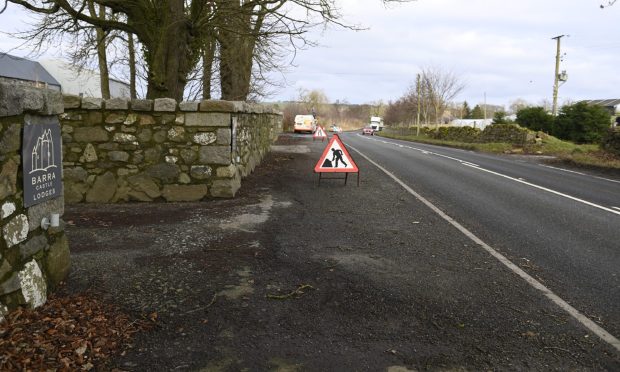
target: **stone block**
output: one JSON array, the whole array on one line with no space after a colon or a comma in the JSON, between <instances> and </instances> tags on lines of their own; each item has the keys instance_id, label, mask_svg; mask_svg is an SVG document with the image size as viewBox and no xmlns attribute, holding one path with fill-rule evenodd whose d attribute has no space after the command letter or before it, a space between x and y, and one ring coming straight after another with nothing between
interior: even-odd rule
<instances>
[{"instance_id":1,"label":"stone block","mask_svg":"<svg viewBox=\"0 0 620 372\"><path fill-rule=\"evenodd\" d=\"M33 260L25 264L24 269L19 272L18 275L23 297L27 304L32 308L36 308L43 305L46 301L47 297L47 285L39 266L35 260Z\"/></svg>"},{"instance_id":2,"label":"stone block","mask_svg":"<svg viewBox=\"0 0 620 372\"><path fill-rule=\"evenodd\" d=\"M211 112L230 113L235 112L235 106L232 102L228 101L216 100L202 100L199 105L199 110L202 112Z\"/></svg>"},{"instance_id":3,"label":"stone block","mask_svg":"<svg viewBox=\"0 0 620 372\"><path fill-rule=\"evenodd\" d=\"M113 112L106 115L105 122L107 124L119 124L124 123L127 117L126 113L117 112Z\"/></svg>"},{"instance_id":4,"label":"stone block","mask_svg":"<svg viewBox=\"0 0 620 372\"><path fill-rule=\"evenodd\" d=\"M191 180L190 176L186 173L181 173L179 176L178 182L181 184L188 184L192 181Z\"/></svg>"},{"instance_id":5,"label":"stone block","mask_svg":"<svg viewBox=\"0 0 620 372\"><path fill-rule=\"evenodd\" d=\"M220 127L231 127L231 115L227 113L199 113L185 113L185 126L197 126Z\"/></svg>"},{"instance_id":6,"label":"stone block","mask_svg":"<svg viewBox=\"0 0 620 372\"><path fill-rule=\"evenodd\" d=\"M161 149L155 147L153 148L149 148L144 151L144 160L148 163L156 163L160 161L162 154L162 153Z\"/></svg>"},{"instance_id":7,"label":"stone block","mask_svg":"<svg viewBox=\"0 0 620 372\"><path fill-rule=\"evenodd\" d=\"M139 125L143 126L152 125L156 124L155 118L151 115L145 115L143 114L139 116Z\"/></svg>"},{"instance_id":8,"label":"stone block","mask_svg":"<svg viewBox=\"0 0 620 372\"><path fill-rule=\"evenodd\" d=\"M128 110L129 106L129 104L128 99L124 98L113 98L111 99L105 100L105 109L108 110Z\"/></svg>"},{"instance_id":9,"label":"stone block","mask_svg":"<svg viewBox=\"0 0 620 372\"><path fill-rule=\"evenodd\" d=\"M237 192L241 185L239 176L233 179L225 180L218 180L214 181L210 189L211 196L221 198L232 198Z\"/></svg>"},{"instance_id":10,"label":"stone block","mask_svg":"<svg viewBox=\"0 0 620 372\"><path fill-rule=\"evenodd\" d=\"M177 114L175 120L175 124L178 125L184 125L185 121L185 115L183 114Z\"/></svg>"},{"instance_id":11,"label":"stone block","mask_svg":"<svg viewBox=\"0 0 620 372\"><path fill-rule=\"evenodd\" d=\"M103 121L103 113L100 111L91 111L87 113L85 120L86 120L86 124L89 125L94 126L101 125Z\"/></svg>"},{"instance_id":12,"label":"stone block","mask_svg":"<svg viewBox=\"0 0 620 372\"><path fill-rule=\"evenodd\" d=\"M228 146L202 146L199 151L199 164L212 164L227 165L231 163L231 148Z\"/></svg>"},{"instance_id":13,"label":"stone block","mask_svg":"<svg viewBox=\"0 0 620 372\"><path fill-rule=\"evenodd\" d=\"M174 164L164 163L159 163L161 164L156 164L147 168L145 172L148 176L152 177L161 181L165 183L170 183L176 181L180 173L180 170L178 166Z\"/></svg>"},{"instance_id":14,"label":"stone block","mask_svg":"<svg viewBox=\"0 0 620 372\"><path fill-rule=\"evenodd\" d=\"M185 140L185 128L180 126L175 126L171 128L170 128L167 133L167 137L170 141L179 142L184 142Z\"/></svg>"},{"instance_id":15,"label":"stone block","mask_svg":"<svg viewBox=\"0 0 620 372\"><path fill-rule=\"evenodd\" d=\"M9 196L13 195L17 193L17 177L19 166L13 159L9 159L9 160L5 162L1 169L0 174L0 200L4 199Z\"/></svg>"},{"instance_id":16,"label":"stone block","mask_svg":"<svg viewBox=\"0 0 620 372\"><path fill-rule=\"evenodd\" d=\"M153 141L154 141L161 144L167 140L167 132L163 130L158 131L154 132L153 137Z\"/></svg>"},{"instance_id":17,"label":"stone block","mask_svg":"<svg viewBox=\"0 0 620 372\"><path fill-rule=\"evenodd\" d=\"M217 177L224 178L232 178L236 176L237 174L237 170L236 166L231 164L232 165L230 165L226 167L218 167L216 173Z\"/></svg>"},{"instance_id":18,"label":"stone block","mask_svg":"<svg viewBox=\"0 0 620 372\"><path fill-rule=\"evenodd\" d=\"M8 261L6 260L2 260L2 262L0 265L0 281L1 283L2 279L6 277L9 272L13 272L12 267Z\"/></svg>"},{"instance_id":19,"label":"stone block","mask_svg":"<svg viewBox=\"0 0 620 372\"><path fill-rule=\"evenodd\" d=\"M139 131L137 135L138 140L143 143L146 142L150 141L152 137L152 132L150 129L146 128Z\"/></svg>"},{"instance_id":20,"label":"stone block","mask_svg":"<svg viewBox=\"0 0 620 372\"><path fill-rule=\"evenodd\" d=\"M64 199L67 204L79 203L83 201L85 193L88 191L88 186L84 183L64 183Z\"/></svg>"},{"instance_id":21,"label":"stone block","mask_svg":"<svg viewBox=\"0 0 620 372\"><path fill-rule=\"evenodd\" d=\"M109 139L109 133L102 128L98 127L76 127L73 138L77 142L107 142Z\"/></svg>"},{"instance_id":22,"label":"stone block","mask_svg":"<svg viewBox=\"0 0 620 372\"><path fill-rule=\"evenodd\" d=\"M231 130L232 129L226 128L221 128L217 130L217 144L220 145L230 145L232 141Z\"/></svg>"},{"instance_id":23,"label":"stone block","mask_svg":"<svg viewBox=\"0 0 620 372\"><path fill-rule=\"evenodd\" d=\"M68 109L73 109L80 108L81 102L81 97L74 95L63 95L63 102L65 110Z\"/></svg>"},{"instance_id":24,"label":"stone block","mask_svg":"<svg viewBox=\"0 0 620 372\"><path fill-rule=\"evenodd\" d=\"M189 101L191 102L185 101L179 103L179 107L181 111L191 111L195 112L198 111L199 106L199 102L195 101Z\"/></svg>"},{"instance_id":25,"label":"stone block","mask_svg":"<svg viewBox=\"0 0 620 372\"><path fill-rule=\"evenodd\" d=\"M82 100L82 109L93 110L102 109L103 104L103 100L100 98L87 97L83 97Z\"/></svg>"},{"instance_id":26,"label":"stone block","mask_svg":"<svg viewBox=\"0 0 620 372\"><path fill-rule=\"evenodd\" d=\"M69 243L65 234L61 234L51 246L44 260L44 267L51 285L54 286L58 285L69 273L71 263L70 256Z\"/></svg>"},{"instance_id":27,"label":"stone block","mask_svg":"<svg viewBox=\"0 0 620 372\"><path fill-rule=\"evenodd\" d=\"M14 272L12 275L0 283L0 296L5 295L9 293L14 292L20 289L21 287L20 281L18 276L18 272Z\"/></svg>"},{"instance_id":28,"label":"stone block","mask_svg":"<svg viewBox=\"0 0 620 372\"><path fill-rule=\"evenodd\" d=\"M134 111L152 111L153 109L153 102L152 100L144 99L134 99L132 100L131 101L131 109Z\"/></svg>"},{"instance_id":29,"label":"stone block","mask_svg":"<svg viewBox=\"0 0 620 372\"><path fill-rule=\"evenodd\" d=\"M116 191L117 187L117 183L116 178L113 173L107 172L102 175L97 176L93 185L90 190L86 194L86 202L91 203L106 203L110 201L114 195Z\"/></svg>"},{"instance_id":30,"label":"stone block","mask_svg":"<svg viewBox=\"0 0 620 372\"><path fill-rule=\"evenodd\" d=\"M131 190L133 191L129 191L127 195L129 200L132 201L150 202L154 200L153 199L149 197L144 193L139 191L135 191Z\"/></svg>"},{"instance_id":31,"label":"stone block","mask_svg":"<svg viewBox=\"0 0 620 372\"><path fill-rule=\"evenodd\" d=\"M20 255L22 259L27 259L39 252L46 249L48 245L47 240L43 235L33 237L26 242L19 245Z\"/></svg>"},{"instance_id":32,"label":"stone block","mask_svg":"<svg viewBox=\"0 0 620 372\"><path fill-rule=\"evenodd\" d=\"M27 238L29 230L29 223L28 219L25 214L20 214L12 219L4 226L2 230L4 239L6 243L7 247L11 247L22 242Z\"/></svg>"},{"instance_id":33,"label":"stone block","mask_svg":"<svg viewBox=\"0 0 620 372\"><path fill-rule=\"evenodd\" d=\"M197 153L195 150L189 149L181 149L180 151L180 155L183 160L186 164L190 164L194 162L198 157Z\"/></svg>"},{"instance_id":34,"label":"stone block","mask_svg":"<svg viewBox=\"0 0 620 372\"><path fill-rule=\"evenodd\" d=\"M162 114L159 118L159 123L163 125L167 125L172 123L175 122L176 118L176 115L174 114Z\"/></svg>"},{"instance_id":35,"label":"stone block","mask_svg":"<svg viewBox=\"0 0 620 372\"><path fill-rule=\"evenodd\" d=\"M0 142L0 154L5 154L18 151L21 146L21 124L10 124L4 131L1 135Z\"/></svg>"},{"instance_id":36,"label":"stone block","mask_svg":"<svg viewBox=\"0 0 620 372\"><path fill-rule=\"evenodd\" d=\"M208 190L206 185L201 184L199 185L165 185L163 189L162 195L168 202L191 201L197 201L203 199L207 194Z\"/></svg>"},{"instance_id":37,"label":"stone block","mask_svg":"<svg viewBox=\"0 0 620 372\"><path fill-rule=\"evenodd\" d=\"M88 163L94 162L98 160L98 158L96 150L92 144L88 143L85 148L83 152L81 161Z\"/></svg>"},{"instance_id":38,"label":"stone block","mask_svg":"<svg viewBox=\"0 0 620 372\"><path fill-rule=\"evenodd\" d=\"M154 111L157 112L172 112L176 111L177 101L171 98L158 98L154 100Z\"/></svg>"},{"instance_id":39,"label":"stone block","mask_svg":"<svg viewBox=\"0 0 620 372\"><path fill-rule=\"evenodd\" d=\"M118 143L125 144L130 144L136 142L137 139L135 135L128 134L124 133L115 133L113 139L113 141Z\"/></svg>"},{"instance_id":40,"label":"stone block","mask_svg":"<svg viewBox=\"0 0 620 372\"><path fill-rule=\"evenodd\" d=\"M134 113L129 113L123 123L125 125L131 125L135 124L138 120L138 115Z\"/></svg>"},{"instance_id":41,"label":"stone block","mask_svg":"<svg viewBox=\"0 0 620 372\"><path fill-rule=\"evenodd\" d=\"M156 198L161 196L160 189L156 182L152 178L145 174L138 174L133 176L128 177L127 180L131 186L134 191L143 193L149 198ZM132 195L131 191L128 195Z\"/></svg>"},{"instance_id":42,"label":"stone block","mask_svg":"<svg viewBox=\"0 0 620 372\"><path fill-rule=\"evenodd\" d=\"M109 152L108 153L108 158L112 161L124 162L128 162L130 156L129 153L122 151L111 151Z\"/></svg>"},{"instance_id":43,"label":"stone block","mask_svg":"<svg viewBox=\"0 0 620 372\"><path fill-rule=\"evenodd\" d=\"M201 132L193 135L192 140L195 143L201 145L208 145L215 142L218 139L215 133L211 132Z\"/></svg>"},{"instance_id":44,"label":"stone block","mask_svg":"<svg viewBox=\"0 0 620 372\"><path fill-rule=\"evenodd\" d=\"M63 170L63 180L66 182L85 182L88 176L88 172L83 168L78 166L79 167L65 168Z\"/></svg>"},{"instance_id":45,"label":"stone block","mask_svg":"<svg viewBox=\"0 0 620 372\"><path fill-rule=\"evenodd\" d=\"M0 210L0 219L4 219L10 216L16 211L16 207L15 203L11 202L5 202L2 206Z\"/></svg>"},{"instance_id":46,"label":"stone block","mask_svg":"<svg viewBox=\"0 0 620 372\"><path fill-rule=\"evenodd\" d=\"M204 165L193 165L195 166L191 166L190 171L191 176L196 179L201 180L208 179L212 174L212 169L210 166Z\"/></svg>"}]
</instances>

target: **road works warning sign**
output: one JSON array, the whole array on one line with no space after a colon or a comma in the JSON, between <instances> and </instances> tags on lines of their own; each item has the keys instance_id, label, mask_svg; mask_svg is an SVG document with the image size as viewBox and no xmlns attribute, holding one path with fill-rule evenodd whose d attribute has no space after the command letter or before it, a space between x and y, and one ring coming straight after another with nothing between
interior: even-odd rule
<instances>
[{"instance_id":1,"label":"road works warning sign","mask_svg":"<svg viewBox=\"0 0 620 372\"><path fill-rule=\"evenodd\" d=\"M318 126L314 134L313 135L313 140L317 139L321 139L322 142L326 137L327 139L327 135L324 129L320 126Z\"/></svg>"},{"instance_id":2,"label":"road works warning sign","mask_svg":"<svg viewBox=\"0 0 620 372\"><path fill-rule=\"evenodd\" d=\"M314 172L317 173L330 172L337 173L335 172L346 173L356 173L360 171L337 134L334 135L327 145L321 157L315 167Z\"/></svg>"}]
</instances>

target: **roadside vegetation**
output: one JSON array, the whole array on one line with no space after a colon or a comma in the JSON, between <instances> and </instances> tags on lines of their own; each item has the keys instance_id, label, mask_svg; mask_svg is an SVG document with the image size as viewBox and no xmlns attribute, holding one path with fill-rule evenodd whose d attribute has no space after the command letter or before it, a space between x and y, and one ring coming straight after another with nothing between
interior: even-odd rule
<instances>
[{"instance_id":1,"label":"roadside vegetation","mask_svg":"<svg viewBox=\"0 0 620 372\"><path fill-rule=\"evenodd\" d=\"M606 110L597 106L589 106L583 102L564 106L557 117L553 117L541 107L525 107L518 111L515 122L508 120L503 112L497 112L494 116L493 124L482 130L470 127L442 127L438 128L424 127L410 127L392 128L380 134L387 137L424 143L461 148L480 152L554 156L548 161L565 163L569 165L620 171L620 128L610 128L611 118Z\"/></svg>"}]
</instances>

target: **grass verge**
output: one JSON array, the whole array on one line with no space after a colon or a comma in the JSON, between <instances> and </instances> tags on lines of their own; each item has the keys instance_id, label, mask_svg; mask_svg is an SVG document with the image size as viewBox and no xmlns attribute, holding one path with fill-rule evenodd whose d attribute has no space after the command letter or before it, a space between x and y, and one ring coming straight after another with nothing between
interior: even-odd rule
<instances>
[{"instance_id":1,"label":"grass verge","mask_svg":"<svg viewBox=\"0 0 620 372\"><path fill-rule=\"evenodd\" d=\"M565 141L549 136L543 139L541 143L524 146L518 146L507 143L472 143L434 139L424 135L402 135L383 131L377 134L384 137L428 144L458 148L475 151L491 153L538 155L554 156L556 159L550 161L554 163L562 163L570 166L577 167L596 169L607 172L611 171L620 175L620 158L601 150L598 145L588 144L580 145Z\"/></svg>"}]
</instances>

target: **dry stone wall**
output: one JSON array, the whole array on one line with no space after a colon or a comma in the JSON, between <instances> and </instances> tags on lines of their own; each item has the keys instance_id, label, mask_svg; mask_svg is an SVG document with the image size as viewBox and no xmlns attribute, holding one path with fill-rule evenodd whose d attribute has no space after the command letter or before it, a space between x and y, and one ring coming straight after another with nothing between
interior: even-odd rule
<instances>
[{"instance_id":1,"label":"dry stone wall","mask_svg":"<svg viewBox=\"0 0 620 372\"><path fill-rule=\"evenodd\" d=\"M65 198L68 203L90 202L103 203L126 201L195 201L211 197L233 197L241 185L241 179L251 173L269 150L270 146L282 129L282 114L270 107L245 103L224 101L178 102L172 99L138 100L115 99L105 100L64 95L65 112L61 116L64 166Z\"/></svg>"},{"instance_id":2,"label":"dry stone wall","mask_svg":"<svg viewBox=\"0 0 620 372\"><path fill-rule=\"evenodd\" d=\"M58 227L41 228L41 220L53 213L62 215L64 211L64 200L61 193L55 198L26 207L24 200L24 164L27 159L22 158L22 138L26 125L37 125L38 120L56 120L58 114L63 113L62 97L59 92L0 82L0 283L0 321L8 311L22 305L37 307L46 302L48 291L61 282L67 274L70 266L69 248L62 221Z\"/></svg>"}]
</instances>

